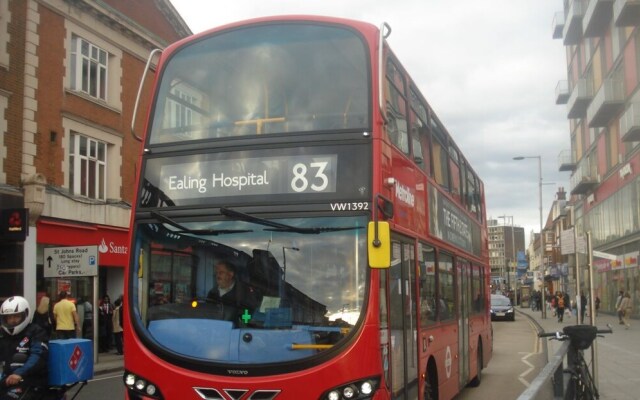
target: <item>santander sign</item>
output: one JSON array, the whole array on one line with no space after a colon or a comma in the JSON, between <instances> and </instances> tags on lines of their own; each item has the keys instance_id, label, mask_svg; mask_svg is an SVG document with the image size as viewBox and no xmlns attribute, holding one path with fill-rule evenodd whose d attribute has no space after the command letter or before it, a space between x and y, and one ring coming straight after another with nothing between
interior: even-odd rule
<instances>
[{"instance_id":1,"label":"santander sign","mask_svg":"<svg viewBox=\"0 0 640 400\"><path fill-rule=\"evenodd\" d=\"M111 240L108 244L103 237L100 244L98 247L99 252L103 254L115 254L124 255L128 254L128 246L123 245L119 245L112 241Z\"/></svg>"}]
</instances>

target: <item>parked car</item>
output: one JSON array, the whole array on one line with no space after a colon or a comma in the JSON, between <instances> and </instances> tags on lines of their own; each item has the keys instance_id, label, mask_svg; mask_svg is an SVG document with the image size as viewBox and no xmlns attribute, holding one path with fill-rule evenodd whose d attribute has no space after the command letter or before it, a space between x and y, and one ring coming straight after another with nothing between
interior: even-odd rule
<instances>
[{"instance_id":1,"label":"parked car","mask_svg":"<svg viewBox=\"0 0 640 400\"><path fill-rule=\"evenodd\" d=\"M501 295L491 295L491 306L490 310L491 316L491 320L497 320L502 319L506 320L515 321L515 313L513 305L512 306L511 301L508 297Z\"/></svg>"}]
</instances>

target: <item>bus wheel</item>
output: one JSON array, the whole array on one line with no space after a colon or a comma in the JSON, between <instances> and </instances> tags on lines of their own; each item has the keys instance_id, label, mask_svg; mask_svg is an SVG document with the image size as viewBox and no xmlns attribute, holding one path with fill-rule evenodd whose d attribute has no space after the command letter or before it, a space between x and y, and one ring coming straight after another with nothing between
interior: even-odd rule
<instances>
[{"instance_id":1,"label":"bus wheel","mask_svg":"<svg viewBox=\"0 0 640 400\"><path fill-rule=\"evenodd\" d=\"M483 366L482 349L482 345L480 341L478 344L477 355L476 360L477 358L477 373L475 377L470 381L469 386L474 387L478 387L481 383L481 374Z\"/></svg>"},{"instance_id":2,"label":"bus wheel","mask_svg":"<svg viewBox=\"0 0 640 400\"><path fill-rule=\"evenodd\" d=\"M438 382L436 369L432 359L429 363L427 370L424 388L424 400L438 400L438 385L437 387Z\"/></svg>"}]
</instances>

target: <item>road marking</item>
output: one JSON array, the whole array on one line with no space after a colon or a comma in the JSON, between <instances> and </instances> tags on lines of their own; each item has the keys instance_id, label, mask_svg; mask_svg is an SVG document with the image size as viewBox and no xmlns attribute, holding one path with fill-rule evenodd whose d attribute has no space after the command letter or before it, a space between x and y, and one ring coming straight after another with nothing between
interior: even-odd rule
<instances>
[{"instance_id":1,"label":"road marking","mask_svg":"<svg viewBox=\"0 0 640 400\"><path fill-rule=\"evenodd\" d=\"M523 385L528 388L530 386L530 382L524 378L537 368L531 363L528 360L529 357L536 355L542 352L540 339L535 334L534 339L533 348L533 352L528 353L526 352L521 352L518 354L524 354L520 361L525 364L528 368L524 372L520 374L518 378ZM537 327L530 321L528 321L529 325L533 328L534 331L537 331Z\"/></svg>"},{"instance_id":2,"label":"road marking","mask_svg":"<svg viewBox=\"0 0 640 400\"><path fill-rule=\"evenodd\" d=\"M542 351L540 348L540 339L536 336L538 335L534 335L534 343L533 347L534 351L534 354L540 353ZM537 332L537 327L531 320L527 320L527 321L532 328L533 330Z\"/></svg>"},{"instance_id":3,"label":"road marking","mask_svg":"<svg viewBox=\"0 0 640 400\"><path fill-rule=\"evenodd\" d=\"M122 373L118 373L120 374L114 375L103 376L96 378L92 378L94 379L89 380L89 382L105 380L109 379L118 378L122 378L123 374Z\"/></svg>"},{"instance_id":4,"label":"road marking","mask_svg":"<svg viewBox=\"0 0 640 400\"><path fill-rule=\"evenodd\" d=\"M538 353L522 353L522 352L518 354L526 354L525 356L521 358L521 360L524 364L528 366L529 368L522 373L520 374L518 379L522 382L525 387L529 387L530 386L530 382L523 378L530 373L535 370L535 366L528 361L528 358Z\"/></svg>"}]
</instances>

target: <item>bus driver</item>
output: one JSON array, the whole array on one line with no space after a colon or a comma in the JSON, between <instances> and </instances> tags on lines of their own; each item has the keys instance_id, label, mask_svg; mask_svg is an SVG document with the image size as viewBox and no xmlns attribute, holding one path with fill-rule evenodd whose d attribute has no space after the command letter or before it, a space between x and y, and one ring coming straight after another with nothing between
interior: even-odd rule
<instances>
[{"instance_id":1,"label":"bus driver","mask_svg":"<svg viewBox=\"0 0 640 400\"><path fill-rule=\"evenodd\" d=\"M237 279L235 267L230 263L226 261L219 261L215 266L215 274L217 285L208 292L206 301L222 305L222 319L232 322L238 326L241 322L245 325L249 322L248 317L251 312L257 307L257 300L254 292L252 288L246 286ZM247 315L243 320L243 315Z\"/></svg>"}]
</instances>

